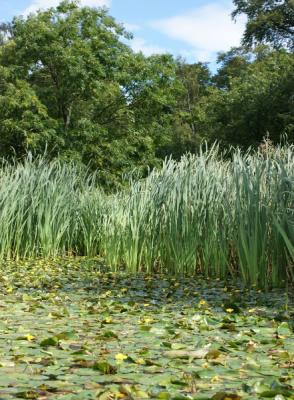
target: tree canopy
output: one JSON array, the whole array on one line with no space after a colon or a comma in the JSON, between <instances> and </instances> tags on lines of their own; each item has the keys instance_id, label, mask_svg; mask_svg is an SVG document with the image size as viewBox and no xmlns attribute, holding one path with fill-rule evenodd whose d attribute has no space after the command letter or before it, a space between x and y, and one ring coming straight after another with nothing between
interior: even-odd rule
<instances>
[{"instance_id":1,"label":"tree canopy","mask_svg":"<svg viewBox=\"0 0 294 400\"><path fill-rule=\"evenodd\" d=\"M1 140L5 140L1 147L7 152L13 152L20 148L35 149L46 145L52 153L67 158L74 158L103 171L111 171L111 175L120 176L125 169L125 163L131 168L140 163L147 165L156 161L150 147L152 141L149 136L157 124L164 120L165 107L171 107L179 84L173 78L176 74L176 67L172 57L168 55L145 57L141 54L134 54L122 40L130 37L123 27L114 20L104 8L79 7L76 2L63 1L58 7L30 15L26 18L14 18L11 24L2 27L2 45L0 49L0 65L6 70L11 82L8 88L3 86L1 93L2 104L7 104L7 109L1 115L3 130L9 125L14 139L1 135ZM31 121L29 138L19 133ZM17 103L18 113L14 104L19 90L22 90L22 99ZM9 114L14 115L13 121L8 123ZM45 122L46 130L42 127ZM15 146L16 135L18 142Z\"/></svg>"},{"instance_id":2,"label":"tree canopy","mask_svg":"<svg viewBox=\"0 0 294 400\"><path fill-rule=\"evenodd\" d=\"M135 53L126 43L132 36L103 8L80 7L77 1L62 1L58 6L23 17L16 17L10 22L0 24L0 156L21 158L29 151L38 154L46 151L49 157L56 157L81 163L96 171L100 184L109 190L122 184L122 176L131 173L135 168L144 175L151 168L158 165L163 158L171 156L179 159L185 152L197 152L202 141L221 141L224 145L257 146L267 133L275 143L286 133L289 141L294 141L294 86L294 65L291 40L293 11L291 1L245 1L235 0L234 16L244 12L248 17L243 46L218 54L218 71L213 75L206 63L189 64L168 54L160 54L147 57L140 53Z\"/></svg>"},{"instance_id":3,"label":"tree canopy","mask_svg":"<svg viewBox=\"0 0 294 400\"><path fill-rule=\"evenodd\" d=\"M232 14L234 18L240 14L245 14L248 18L243 38L243 44L251 46L258 43L270 44L278 48L285 47L294 50L294 0L233 0L236 7Z\"/></svg>"}]
</instances>

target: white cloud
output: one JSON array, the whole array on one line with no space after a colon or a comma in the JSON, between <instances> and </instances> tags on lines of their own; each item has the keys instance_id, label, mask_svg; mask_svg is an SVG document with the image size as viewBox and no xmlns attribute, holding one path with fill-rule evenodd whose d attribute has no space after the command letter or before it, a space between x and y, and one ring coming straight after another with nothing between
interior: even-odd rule
<instances>
[{"instance_id":1,"label":"white cloud","mask_svg":"<svg viewBox=\"0 0 294 400\"><path fill-rule=\"evenodd\" d=\"M239 18L236 23L231 19L232 5L231 3L224 4L210 3L195 10L187 14L176 16L170 18L154 21L151 24L152 27L160 31L170 37L184 42L190 46L190 52L196 55L199 61L209 61L214 57L216 52L228 50L231 46L238 46L244 30L245 22L245 18Z\"/></svg>"},{"instance_id":2,"label":"white cloud","mask_svg":"<svg viewBox=\"0 0 294 400\"><path fill-rule=\"evenodd\" d=\"M46 9L52 7L56 7L60 2L60 0L34 0L31 5L24 10L23 15L27 15L31 13L35 12L40 9ZM93 7L108 6L109 8L111 0L80 0L81 7L82 6L88 6Z\"/></svg>"},{"instance_id":3,"label":"white cloud","mask_svg":"<svg viewBox=\"0 0 294 400\"><path fill-rule=\"evenodd\" d=\"M124 26L126 30L130 32L134 32L139 30L141 29L139 25L134 24L130 23L123 23Z\"/></svg>"},{"instance_id":4,"label":"white cloud","mask_svg":"<svg viewBox=\"0 0 294 400\"><path fill-rule=\"evenodd\" d=\"M132 40L130 44L132 48L135 52L140 52L140 51L147 56L149 56L155 54L160 54L168 52L164 49L158 46L150 44L147 43L145 39L141 38L136 38Z\"/></svg>"}]
</instances>

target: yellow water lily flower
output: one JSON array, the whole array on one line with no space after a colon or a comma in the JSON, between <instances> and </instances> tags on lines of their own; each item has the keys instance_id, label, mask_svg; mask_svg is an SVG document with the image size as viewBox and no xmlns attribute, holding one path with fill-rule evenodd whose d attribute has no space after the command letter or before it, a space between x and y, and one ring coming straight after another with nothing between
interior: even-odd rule
<instances>
[{"instance_id":1,"label":"yellow water lily flower","mask_svg":"<svg viewBox=\"0 0 294 400\"><path fill-rule=\"evenodd\" d=\"M144 324L150 324L156 321L151 317L143 317L140 322Z\"/></svg>"},{"instance_id":2,"label":"yellow water lily flower","mask_svg":"<svg viewBox=\"0 0 294 400\"><path fill-rule=\"evenodd\" d=\"M25 339L30 342L36 338L32 335L30 334L28 334L24 336Z\"/></svg>"},{"instance_id":3,"label":"yellow water lily flower","mask_svg":"<svg viewBox=\"0 0 294 400\"><path fill-rule=\"evenodd\" d=\"M122 353L119 353L115 355L115 357L117 361L123 361L128 358L128 356Z\"/></svg>"}]
</instances>

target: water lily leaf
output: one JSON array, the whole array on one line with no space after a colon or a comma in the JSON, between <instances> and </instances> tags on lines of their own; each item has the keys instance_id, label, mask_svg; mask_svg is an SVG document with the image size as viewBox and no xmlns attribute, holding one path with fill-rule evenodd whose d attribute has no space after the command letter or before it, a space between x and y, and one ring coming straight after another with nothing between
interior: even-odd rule
<instances>
[{"instance_id":1,"label":"water lily leaf","mask_svg":"<svg viewBox=\"0 0 294 400\"><path fill-rule=\"evenodd\" d=\"M219 392L215 394L210 398L213 400L241 400L241 397L237 394L233 393Z\"/></svg>"},{"instance_id":2,"label":"water lily leaf","mask_svg":"<svg viewBox=\"0 0 294 400\"><path fill-rule=\"evenodd\" d=\"M216 359L222 354L219 350L215 349L210 349L212 350L209 350L205 356L206 359Z\"/></svg>"},{"instance_id":3,"label":"water lily leaf","mask_svg":"<svg viewBox=\"0 0 294 400\"><path fill-rule=\"evenodd\" d=\"M100 336L99 336L100 338L111 339L111 338L118 339L118 335L114 332L110 330L108 330L103 332L102 332Z\"/></svg>"},{"instance_id":4,"label":"water lily leaf","mask_svg":"<svg viewBox=\"0 0 294 400\"><path fill-rule=\"evenodd\" d=\"M260 393L259 396L265 398L272 398L277 396L280 395L284 396L289 397L292 395L293 395L293 391L288 390L284 389L277 389L273 390L267 390L263 392Z\"/></svg>"},{"instance_id":5,"label":"water lily leaf","mask_svg":"<svg viewBox=\"0 0 294 400\"><path fill-rule=\"evenodd\" d=\"M94 363L93 368L95 370L97 370L104 374L109 375L116 374L117 370L117 368L106 361L98 361Z\"/></svg>"},{"instance_id":6,"label":"water lily leaf","mask_svg":"<svg viewBox=\"0 0 294 400\"><path fill-rule=\"evenodd\" d=\"M72 365L72 367L83 368L92 368L94 364L95 363L91 360L78 359L77 361L76 359Z\"/></svg>"},{"instance_id":7,"label":"water lily leaf","mask_svg":"<svg viewBox=\"0 0 294 400\"><path fill-rule=\"evenodd\" d=\"M101 261L76 258L18 261L8 260L0 271L0 399L29 398L71 400L100 399L104 400L117 399L133 400L146 398L168 400L182 399L189 400L222 400L255 399L294 400L293 357L294 344L292 330L294 298L289 291L285 313L285 292L281 289L274 289L266 293L227 282L180 276L175 278L160 274L154 276L142 274L130 276L123 271L111 272ZM11 286L14 290L8 295L6 289ZM229 308L234 308L234 312L225 311ZM199 305L201 298L205 303Z\"/></svg>"},{"instance_id":8,"label":"water lily leaf","mask_svg":"<svg viewBox=\"0 0 294 400\"><path fill-rule=\"evenodd\" d=\"M58 345L59 341L59 340L56 336L52 336L52 337L47 338L41 341L40 344L41 347L45 347L54 346Z\"/></svg>"},{"instance_id":9,"label":"water lily leaf","mask_svg":"<svg viewBox=\"0 0 294 400\"><path fill-rule=\"evenodd\" d=\"M58 333L56 336L57 339L60 340L69 340L76 339L77 337L77 336L74 331L63 331L65 332Z\"/></svg>"},{"instance_id":10,"label":"water lily leaf","mask_svg":"<svg viewBox=\"0 0 294 400\"><path fill-rule=\"evenodd\" d=\"M187 346L185 344L177 343L173 343L172 342L171 347L173 350L178 350L185 349Z\"/></svg>"},{"instance_id":11,"label":"water lily leaf","mask_svg":"<svg viewBox=\"0 0 294 400\"><path fill-rule=\"evenodd\" d=\"M287 322L283 322L278 326L277 331L278 335L283 336L288 336L292 334L291 330Z\"/></svg>"},{"instance_id":12,"label":"water lily leaf","mask_svg":"<svg viewBox=\"0 0 294 400\"><path fill-rule=\"evenodd\" d=\"M23 399L38 399L39 397L39 395L37 391L36 391L30 390L32 391L24 391L15 393L15 397Z\"/></svg>"},{"instance_id":13,"label":"water lily leaf","mask_svg":"<svg viewBox=\"0 0 294 400\"><path fill-rule=\"evenodd\" d=\"M160 400L170 400L171 398L171 394L168 392L161 392L157 394L156 398Z\"/></svg>"},{"instance_id":14,"label":"water lily leaf","mask_svg":"<svg viewBox=\"0 0 294 400\"><path fill-rule=\"evenodd\" d=\"M209 350L207 348L203 348L195 351L183 350L173 350L165 351L164 354L165 357L172 358L192 359L202 359L206 357L209 354Z\"/></svg>"}]
</instances>

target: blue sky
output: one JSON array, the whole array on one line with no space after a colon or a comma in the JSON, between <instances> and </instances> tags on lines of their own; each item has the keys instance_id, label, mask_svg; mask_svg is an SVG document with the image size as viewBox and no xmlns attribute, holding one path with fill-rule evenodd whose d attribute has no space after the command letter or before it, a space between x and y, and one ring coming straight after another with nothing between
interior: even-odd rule
<instances>
[{"instance_id":1,"label":"blue sky","mask_svg":"<svg viewBox=\"0 0 294 400\"><path fill-rule=\"evenodd\" d=\"M106 6L110 8L110 13L120 22L124 23L127 29L133 32L134 38L130 44L135 51L142 51L147 55L168 52L183 57L189 62L201 61L210 63L211 68L215 69L216 56L218 51L226 51L231 47L239 44L244 28L245 21L241 16L235 24L231 19L230 14L233 8L232 0L108 0L81 0L81 5L98 6ZM24 14L25 15L38 9L57 5L60 0L0 0L0 21L10 20L14 15Z\"/></svg>"}]
</instances>

